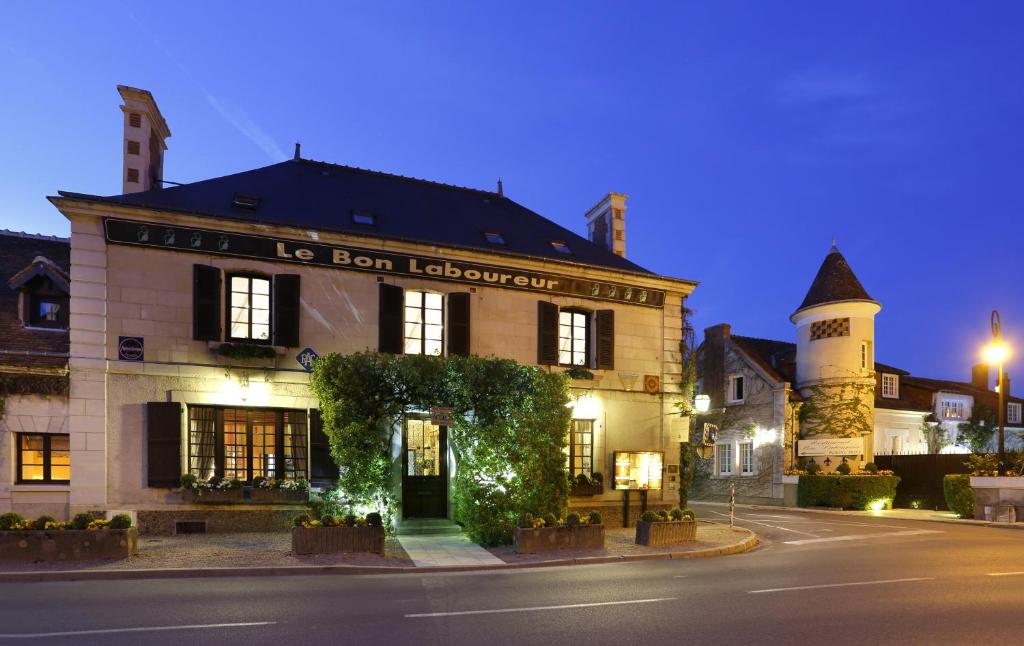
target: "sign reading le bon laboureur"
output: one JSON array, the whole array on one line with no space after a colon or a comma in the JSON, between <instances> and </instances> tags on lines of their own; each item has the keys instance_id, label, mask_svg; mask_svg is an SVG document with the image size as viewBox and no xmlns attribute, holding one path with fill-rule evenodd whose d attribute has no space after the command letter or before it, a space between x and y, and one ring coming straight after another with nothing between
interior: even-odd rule
<instances>
[{"instance_id":1,"label":"sign reading le bon laboureur","mask_svg":"<svg viewBox=\"0 0 1024 646\"><path fill-rule=\"evenodd\" d=\"M111 243L302 264L324 266L380 274L392 274L511 289L582 297L652 307L663 307L665 295L663 291L629 285L584 279L507 267L382 251L349 246L332 245L202 229L189 228L107 218L105 222L106 240Z\"/></svg>"},{"instance_id":2,"label":"sign reading le bon laboureur","mask_svg":"<svg viewBox=\"0 0 1024 646\"><path fill-rule=\"evenodd\" d=\"M864 450L863 438L859 437L852 438L824 438L804 439L798 440L798 456L846 456L863 454Z\"/></svg>"}]
</instances>

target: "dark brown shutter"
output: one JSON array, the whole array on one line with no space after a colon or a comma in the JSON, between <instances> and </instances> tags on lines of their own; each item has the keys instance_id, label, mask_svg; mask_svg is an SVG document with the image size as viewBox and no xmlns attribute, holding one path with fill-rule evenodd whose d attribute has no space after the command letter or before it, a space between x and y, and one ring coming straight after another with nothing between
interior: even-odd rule
<instances>
[{"instance_id":1,"label":"dark brown shutter","mask_svg":"<svg viewBox=\"0 0 1024 646\"><path fill-rule=\"evenodd\" d=\"M404 289L397 286L380 283L379 310L379 351L383 353L402 354L403 348L403 323Z\"/></svg>"},{"instance_id":2,"label":"dark brown shutter","mask_svg":"<svg viewBox=\"0 0 1024 646\"><path fill-rule=\"evenodd\" d=\"M448 356L468 356L470 352L470 293L450 293L448 297Z\"/></svg>"},{"instance_id":3,"label":"dark brown shutter","mask_svg":"<svg viewBox=\"0 0 1024 646\"><path fill-rule=\"evenodd\" d=\"M175 487L179 485L181 474L181 404L177 402L147 402L147 487Z\"/></svg>"},{"instance_id":4,"label":"dark brown shutter","mask_svg":"<svg viewBox=\"0 0 1024 646\"><path fill-rule=\"evenodd\" d=\"M596 369L614 369L614 310L597 310L595 315L596 359Z\"/></svg>"},{"instance_id":5,"label":"dark brown shutter","mask_svg":"<svg viewBox=\"0 0 1024 646\"><path fill-rule=\"evenodd\" d=\"M318 409L310 409L309 414L310 444L310 481L316 485L335 485L339 477L339 469L331 454L329 441L323 429L322 418Z\"/></svg>"},{"instance_id":6,"label":"dark brown shutter","mask_svg":"<svg viewBox=\"0 0 1024 646\"><path fill-rule=\"evenodd\" d=\"M221 272L219 268L196 264L194 268L193 281L193 338L196 340L221 341Z\"/></svg>"},{"instance_id":7,"label":"dark brown shutter","mask_svg":"<svg viewBox=\"0 0 1024 646\"><path fill-rule=\"evenodd\" d=\"M558 364L558 328L559 314L557 305L544 301L538 301L538 364Z\"/></svg>"},{"instance_id":8,"label":"dark brown shutter","mask_svg":"<svg viewBox=\"0 0 1024 646\"><path fill-rule=\"evenodd\" d=\"M289 347L297 347L301 344L299 340L300 296L300 276L291 274L280 274L273 277L273 299L274 325L273 336L275 345Z\"/></svg>"}]
</instances>

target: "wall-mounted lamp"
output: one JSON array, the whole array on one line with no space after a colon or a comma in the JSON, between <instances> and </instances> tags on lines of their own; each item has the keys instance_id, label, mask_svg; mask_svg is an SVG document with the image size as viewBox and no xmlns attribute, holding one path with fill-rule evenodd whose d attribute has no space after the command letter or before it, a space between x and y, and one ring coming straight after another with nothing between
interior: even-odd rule
<instances>
[{"instance_id":1,"label":"wall-mounted lamp","mask_svg":"<svg viewBox=\"0 0 1024 646\"><path fill-rule=\"evenodd\" d=\"M618 377L623 388L627 391L632 391L639 377L639 375L635 373L628 373L618 372Z\"/></svg>"},{"instance_id":2,"label":"wall-mounted lamp","mask_svg":"<svg viewBox=\"0 0 1024 646\"><path fill-rule=\"evenodd\" d=\"M710 396L705 394L699 394L694 399L694 407L697 412L702 414L707 412L710 408L711 400Z\"/></svg>"}]
</instances>

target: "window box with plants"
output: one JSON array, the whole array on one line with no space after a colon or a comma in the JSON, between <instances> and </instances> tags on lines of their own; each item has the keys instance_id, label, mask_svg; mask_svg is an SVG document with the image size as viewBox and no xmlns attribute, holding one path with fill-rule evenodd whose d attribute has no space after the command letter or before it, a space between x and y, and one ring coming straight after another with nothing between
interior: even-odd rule
<instances>
[{"instance_id":1,"label":"window box with plants","mask_svg":"<svg viewBox=\"0 0 1024 646\"><path fill-rule=\"evenodd\" d=\"M304 479L291 480L273 479L262 477L255 477L252 482L251 501L258 503L304 503L309 501L309 482Z\"/></svg>"},{"instance_id":2,"label":"window box with plants","mask_svg":"<svg viewBox=\"0 0 1024 646\"><path fill-rule=\"evenodd\" d=\"M603 494L603 477L601 473L595 472L589 477L584 473L580 473L571 479L570 486L570 496L593 496Z\"/></svg>"},{"instance_id":3,"label":"window box with plants","mask_svg":"<svg viewBox=\"0 0 1024 646\"><path fill-rule=\"evenodd\" d=\"M0 562L21 562L26 563L110 559L122 559L137 554L137 531L132 525L131 517L120 513L109 520L98 519L89 514L77 514L71 522L58 521L50 516L42 516L33 522L15 513L0 514Z\"/></svg>"},{"instance_id":4,"label":"window box with plants","mask_svg":"<svg viewBox=\"0 0 1024 646\"><path fill-rule=\"evenodd\" d=\"M605 537L605 529L600 512L592 511L585 516L572 511L561 520L550 513L536 519L530 514L524 514L514 532L514 546L517 553L528 554L563 549L600 549L604 547Z\"/></svg>"},{"instance_id":5,"label":"window box with plants","mask_svg":"<svg viewBox=\"0 0 1024 646\"><path fill-rule=\"evenodd\" d=\"M656 546L677 544L696 540L697 524L694 513L690 509L682 510L676 508L669 511L648 511L643 513L636 525L635 534L635 543L641 545Z\"/></svg>"},{"instance_id":6,"label":"window box with plants","mask_svg":"<svg viewBox=\"0 0 1024 646\"><path fill-rule=\"evenodd\" d=\"M292 550L294 554L302 555L335 553L340 552L368 552L385 556L385 532L381 515L373 511L362 518L350 513L340 517L326 514L315 520L308 514L301 514L295 518L292 533Z\"/></svg>"},{"instance_id":7,"label":"window box with plants","mask_svg":"<svg viewBox=\"0 0 1024 646\"><path fill-rule=\"evenodd\" d=\"M274 346L264 343L233 342L213 342L209 345L211 353L224 363L237 366L266 367L272 367L278 356L277 350Z\"/></svg>"},{"instance_id":8,"label":"window box with plants","mask_svg":"<svg viewBox=\"0 0 1024 646\"><path fill-rule=\"evenodd\" d=\"M244 494L244 484L239 480L229 480L219 476L214 476L204 481L191 474L183 474L180 479L183 501L189 503L221 504L242 502Z\"/></svg>"}]
</instances>

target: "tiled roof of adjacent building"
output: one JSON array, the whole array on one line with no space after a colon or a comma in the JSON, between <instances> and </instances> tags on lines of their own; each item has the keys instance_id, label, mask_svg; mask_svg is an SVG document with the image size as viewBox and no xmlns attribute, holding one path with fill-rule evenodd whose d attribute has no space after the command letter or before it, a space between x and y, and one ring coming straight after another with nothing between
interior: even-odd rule
<instances>
[{"instance_id":1,"label":"tiled roof of adjacent building","mask_svg":"<svg viewBox=\"0 0 1024 646\"><path fill-rule=\"evenodd\" d=\"M66 368L69 348L69 335L67 330L42 330L25 327L19 314L18 291L8 284L9 280L32 266L34 261L40 257L44 258L66 275L70 272L70 247L68 239L0 230L0 316L0 372L4 367L31 368Z\"/></svg>"},{"instance_id":2,"label":"tiled roof of adjacent building","mask_svg":"<svg viewBox=\"0 0 1024 646\"><path fill-rule=\"evenodd\" d=\"M795 343L735 335L729 337L744 353L777 381L791 383L795 381L795 367L796 347Z\"/></svg>"},{"instance_id":3,"label":"tiled roof of adjacent building","mask_svg":"<svg viewBox=\"0 0 1024 646\"><path fill-rule=\"evenodd\" d=\"M831 250L822 263L814 280L803 301L797 311L818 305L846 301L873 301L864 288L837 247L833 245Z\"/></svg>"},{"instance_id":4,"label":"tiled roof of adjacent building","mask_svg":"<svg viewBox=\"0 0 1024 646\"><path fill-rule=\"evenodd\" d=\"M280 225L373 237L405 240L572 262L649 275L650 271L572 232L500 194L357 168L303 159L294 159L265 167L188 184L117 196L103 197L63 192L59 193L65 197L247 222ZM372 215L374 224L355 222L353 214ZM485 236L488 232L500 234L505 244L491 243ZM557 250L551 242L564 242L570 253ZM246 206L238 206L234 199L240 195L246 198Z\"/></svg>"}]
</instances>

